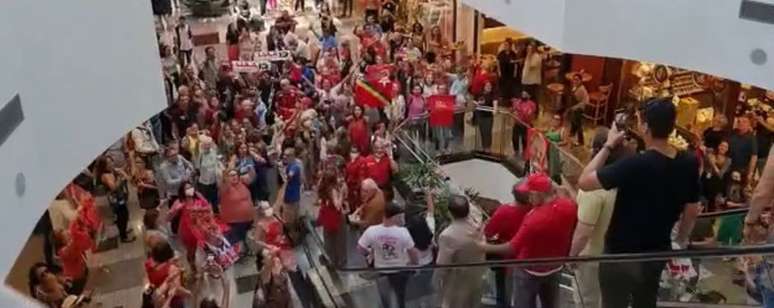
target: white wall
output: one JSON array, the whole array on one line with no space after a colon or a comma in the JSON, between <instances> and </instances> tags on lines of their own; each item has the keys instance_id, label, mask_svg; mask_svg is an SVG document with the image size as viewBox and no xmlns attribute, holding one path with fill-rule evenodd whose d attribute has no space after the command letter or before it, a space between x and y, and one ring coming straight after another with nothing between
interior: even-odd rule
<instances>
[{"instance_id":1,"label":"white wall","mask_svg":"<svg viewBox=\"0 0 774 308\"><path fill-rule=\"evenodd\" d=\"M741 0L712 1L702 0L632 0L628 1L612 0L586 0L582 1L558 0L462 0L467 4L511 27L541 40L566 52L640 60L662 63L703 72L769 89L774 89L774 25L738 19ZM768 55L768 62L764 65L754 65L749 56L754 49L763 49Z\"/></svg>"},{"instance_id":2,"label":"white wall","mask_svg":"<svg viewBox=\"0 0 774 308\"><path fill-rule=\"evenodd\" d=\"M0 1L0 104L4 105L16 93L20 94L26 119L0 148L0 198L4 207L0 219L0 245L6 253L0 254L0 275L5 277L39 217L55 194L90 161L126 131L163 108L165 104L151 11L149 1L104 0L100 1L18 0ZM26 194L16 196L14 182L18 171L26 176ZM29 306L20 302L14 305L14 296L0 291L0 302L2 307Z\"/></svg>"}]
</instances>

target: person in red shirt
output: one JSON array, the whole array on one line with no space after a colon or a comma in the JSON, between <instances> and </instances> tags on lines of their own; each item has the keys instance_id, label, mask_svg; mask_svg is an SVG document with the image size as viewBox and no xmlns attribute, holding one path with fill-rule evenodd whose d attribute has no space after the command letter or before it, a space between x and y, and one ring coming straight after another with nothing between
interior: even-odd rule
<instances>
[{"instance_id":1,"label":"person in red shirt","mask_svg":"<svg viewBox=\"0 0 774 308\"><path fill-rule=\"evenodd\" d=\"M346 211L344 207L343 182L336 171L331 170L324 173L318 186L319 209L318 214L318 225L322 226L324 237L324 248L331 264L337 267L346 265L347 250L346 243L346 234L343 228Z\"/></svg>"},{"instance_id":2,"label":"person in red shirt","mask_svg":"<svg viewBox=\"0 0 774 308\"><path fill-rule=\"evenodd\" d=\"M191 292L183 286L181 277L182 271L175 256L175 252L166 240L154 244L151 248L150 252L144 263L144 267L149 284L158 292L165 287L171 292L159 292L165 297L170 295L170 307L181 307L185 301L185 297L191 295Z\"/></svg>"},{"instance_id":3,"label":"person in red shirt","mask_svg":"<svg viewBox=\"0 0 774 308\"><path fill-rule=\"evenodd\" d=\"M357 147L351 147L350 158L345 167L345 180L347 187L347 200L350 212L354 212L361 203L360 188L362 182L366 177L367 171L365 167L365 161L366 157L360 155Z\"/></svg>"},{"instance_id":4,"label":"person in red shirt","mask_svg":"<svg viewBox=\"0 0 774 308\"><path fill-rule=\"evenodd\" d=\"M523 190L521 184L525 181L523 180L514 185L512 191L514 198L514 203L504 204L498 207L486 223L483 231L488 242L496 244L508 243L513 237L521 226L524 218L532 208L529 198L529 193ZM498 307L508 307L509 299L509 293L506 289L506 277L507 269L503 267L492 267L495 274L495 282ZM495 255L488 255L489 259L500 260L503 256Z\"/></svg>"},{"instance_id":5,"label":"person in red shirt","mask_svg":"<svg viewBox=\"0 0 774 308\"><path fill-rule=\"evenodd\" d=\"M470 92L472 96L477 96L483 93L484 86L487 82L491 82L490 73L485 69L480 62L473 66L472 71L473 76L470 87Z\"/></svg>"},{"instance_id":6,"label":"person in red shirt","mask_svg":"<svg viewBox=\"0 0 774 308\"><path fill-rule=\"evenodd\" d=\"M350 140L353 146L356 147L361 155L367 155L369 152L369 147L370 141L368 125L364 115L362 106L356 105L353 108L352 117L349 122L348 129Z\"/></svg>"},{"instance_id":7,"label":"person in red shirt","mask_svg":"<svg viewBox=\"0 0 774 308\"><path fill-rule=\"evenodd\" d=\"M512 99L512 107L513 113L517 120L512 127L512 145L515 153L519 153L525 149L527 148L527 137L528 129L533 126L533 121L537 118L538 112L537 105L531 98L527 91L521 91L521 98L516 98ZM519 139L521 144L521 151L519 149Z\"/></svg>"},{"instance_id":8,"label":"person in red shirt","mask_svg":"<svg viewBox=\"0 0 774 308\"><path fill-rule=\"evenodd\" d=\"M299 90L290 84L290 80L286 79L282 79L280 83L281 90L275 95L275 106L277 106L277 114L283 121L287 121L294 114L295 110L296 102L300 99Z\"/></svg>"},{"instance_id":9,"label":"person in red shirt","mask_svg":"<svg viewBox=\"0 0 774 308\"><path fill-rule=\"evenodd\" d=\"M83 291L87 281L88 275L88 269L84 258L86 251L90 249L91 243L87 230L84 228L74 227L67 231L63 230L55 234L55 244L57 248L57 255L62 263L63 276L72 282L70 291L74 294L79 294Z\"/></svg>"},{"instance_id":10,"label":"person in red shirt","mask_svg":"<svg viewBox=\"0 0 774 308\"><path fill-rule=\"evenodd\" d=\"M483 251L505 255L512 255L521 260L540 258L551 258L568 256L575 225L577 221L577 207L573 201L567 198L557 196L551 179L545 173L537 173L529 176L525 182L519 186L519 190L528 192L532 201L535 206L524 218L521 226L510 242L498 245L480 244ZM559 281L562 265L538 265L514 269L514 284L513 295L515 303L514 307L524 308L537 307L537 298L540 297L541 307L550 308L555 308L559 307L558 297L559 293Z\"/></svg>"},{"instance_id":11,"label":"person in red shirt","mask_svg":"<svg viewBox=\"0 0 774 308\"><path fill-rule=\"evenodd\" d=\"M365 158L366 177L371 178L384 193L387 201L392 200L393 191L392 190L392 174L398 170L397 164L391 156L391 150L385 142L380 142L374 145L374 153Z\"/></svg>"},{"instance_id":12,"label":"person in red shirt","mask_svg":"<svg viewBox=\"0 0 774 308\"><path fill-rule=\"evenodd\" d=\"M435 141L436 150L440 150L443 154L448 152L449 139L451 139L451 131L454 123L455 97L448 94L448 88L446 84L440 84L438 87L438 94L430 96L427 101L427 107L429 111L429 126L431 127Z\"/></svg>"}]
</instances>

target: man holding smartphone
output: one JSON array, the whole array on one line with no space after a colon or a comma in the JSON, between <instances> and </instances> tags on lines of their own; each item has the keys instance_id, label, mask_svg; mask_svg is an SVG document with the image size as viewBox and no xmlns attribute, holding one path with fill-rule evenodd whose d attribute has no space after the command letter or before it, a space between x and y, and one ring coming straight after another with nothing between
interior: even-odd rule
<instances>
[{"instance_id":1,"label":"man holding smartphone","mask_svg":"<svg viewBox=\"0 0 774 308\"><path fill-rule=\"evenodd\" d=\"M676 112L674 104L665 99L656 99L647 103L641 112L640 121L647 149L642 153L605 165L609 154L623 142L625 134L614 124L609 133L606 143L585 168L579 180L579 188L585 191L618 189L614 212L610 222L605 241L605 253L636 253L672 250L671 234L676 222L678 226L677 244L683 248L692 230L699 211L699 162L692 153L675 149L668 142L668 137L675 128ZM655 307L660 276L665 264L665 261L600 263L599 277L604 308L623 308L631 306L635 308Z\"/></svg>"}]
</instances>

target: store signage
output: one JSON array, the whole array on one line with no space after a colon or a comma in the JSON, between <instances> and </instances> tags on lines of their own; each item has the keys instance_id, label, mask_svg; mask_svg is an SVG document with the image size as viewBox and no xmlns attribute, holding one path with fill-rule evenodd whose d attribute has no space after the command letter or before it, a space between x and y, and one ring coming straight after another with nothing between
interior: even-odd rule
<instances>
[{"instance_id":1,"label":"store signage","mask_svg":"<svg viewBox=\"0 0 774 308\"><path fill-rule=\"evenodd\" d=\"M280 51L274 51L256 52L254 59L256 61L286 61L291 59L291 53L285 49Z\"/></svg>"},{"instance_id":2,"label":"store signage","mask_svg":"<svg viewBox=\"0 0 774 308\"><path fill-rule=\"evenodd\" d=\"M22 108L19 94L17 94L0 109L0 147L24 120L24 116Z\"/></svg>"},{"instance_id":3,"label":"store signage","mask_svg":"<svg viewBox=\"0 0 774 308\"><path fill-rule=\"evenodd\" d=\"M743 0L741 4L740 11L740 18L753 21L771 24L774 24L774 3L768 3L757 1Z\"/></svg>"},{"instance_id":4,"label":"store signage","mask_svg":"<svg viewBox=\"0 0 774 308\"><path fill-rule=\"evenodd\" d=\"M233 72L240 73L253 73L270 69L271 63L267 61L260 61L262 62L254 61L231 61L230 65Z\"/></svg>"}]
</instances>

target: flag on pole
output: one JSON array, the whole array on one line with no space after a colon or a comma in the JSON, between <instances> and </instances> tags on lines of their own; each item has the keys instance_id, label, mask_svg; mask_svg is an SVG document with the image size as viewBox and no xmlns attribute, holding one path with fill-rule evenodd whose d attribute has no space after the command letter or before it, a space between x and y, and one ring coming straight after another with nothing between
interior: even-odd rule
<instances>
[{"instance_id":1,"label":"flag on pole","mask_svg":"<svg viewBox=\"0 0 774 308\"><path fill-rule=\"evenodd\" d=\"M366 106L374 108L382 108L388 104L389 100L373 86L364 80L360 79L357 79L354 88L353 92L356 103L361 106Z\"/></svg>"}]
</instances>

